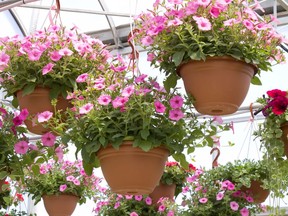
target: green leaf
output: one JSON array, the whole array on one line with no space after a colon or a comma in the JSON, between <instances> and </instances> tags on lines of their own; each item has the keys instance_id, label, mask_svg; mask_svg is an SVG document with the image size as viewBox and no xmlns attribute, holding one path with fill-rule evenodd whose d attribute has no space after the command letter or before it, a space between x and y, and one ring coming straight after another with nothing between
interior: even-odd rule
<instances>
[{"instance_id":1,"label":"green leaf","mask_svg":"<svg viewBox=\"0 0 288 216\"><path fill-rule=\"evenodd\" d=\"M2 180L6 177L8 176L8 172L6 171L1 171L0 174L0 179Z\"/></svg>"},{"instance_id":2,"label":"green leaf","mask_svg":"<svg viewBox=\"0 0 288 216\"><path fill-rule=\"evenodd\" d=\"M251 84L258 85L262 85L261 81L260 81L259 77L255 76L251 79Z\"/></svg>"},{"instance_id":3,"label":"green leaf","mask_svg":"<svg viewBox=\"0 0 288 216\"><path fill-rule=\"evenodd\" d=\"M31 85L26 85L28 86L24 87L23 92L23 96L31 94L34 90L36 86L36 84L29 84Z\"/></svg>"},{"instance_id":4,"label":"green leaf","mask_svg":"<svg viewBox=\"0 0 288 216\"><path fill-rule=\"evenodd\" d=\"M85 163L84 161L83 166L84 170L87 175L90 176L92 175L93 169L94 168L93 164L89 163Z\"/></svg>"},{"instance_id":5,"label":"green leaf","mask_svg":"<svg viewBox=\"0 0 288 216\"><path fill-rule=\"evenodd\" d=\"M145 140L147 140L147 138L150 134L149 130L148 129L144 129L140 131L141 137Z\"/></svg>"},{"instance_id":6,"label":"green leaf","mask_svg":"<svg viewBox=\"0 0 288 216\"><path fill-rule=\"evenodd\" d=\"M53 87L55 88L51 88L49 93L50 99L57 99L57 98L60 93L60 88L58 87Z\"/></svg>"},{"instance_id":7,"label":"green leaf","mask_svg":"<svg viewBox=\"0 0 288 216\"><path fill-rule=\"evenodd\" d=\"M171 88L175 88L175 87L177 83L177 80L180 78L174 73L170 73L170 75L165 79L163 83L166 91L169 92Z\"/></svg>"},{"instance_id":8,"label":"green leaf","mask_svg":"<svg viewBox=\"0 0 288 216\"><path fill-rule=\"evenodd\" d=\"M12 101L12 106L15 108L17 108L19 105L17 97L14 97Z\"/></svg>"},{"instance_id":9,"label":"green leaf","mask_svg":"<svg viewBox=\"0 0 288 216\"><path fill-rule=\"evenodd\" d=\"M172 57L172 61L174 62L176 67L180 65L183 60L184 54L185 56L185 51L179 51L175 53L174 53Z\"/></svg>"},{"instance_id":10,"label":"green leaf","mask_svg":"<svg viewBox=\"0 0 288 216\"><path fill-rule=\"evenodd\" d=\"M199 48L196 52L192 52L190 56L189 57L193 60L202 60L202 54L200 49Z\"/></svg>"},{"instance_id":11,"label":"green leaf","mask_svg":"<svg viewBox=\"0 0 288 216\"><path fill-rule=\"evenodd\" d=\"M104 146L106 142L106 141L105 137L101 136L99 140L100 143Z\"/></svg>"},{"instance_id":12,"label":"green leaf","mask_svg":"<svg viewBox=\"0 0 288 216\"><path fill-rule=\"evenodd\" d=\"M172 156L175 160L179 162L182 167L187 170L189 169L189 164L186 159L185 155L182 153L176 153L178 154L173 154Z\"/></svg>"},{"instance_id":13,"label":"green leaf","mask_svg":"<svg viewBox=\"0 0 288 216\"><path fill-rule=\"evenodd\" d=\"M40 167L37 165L33 165L32 168L32 170L35 176L39 175L40 173Z\"/></svg>"}]
</instances>

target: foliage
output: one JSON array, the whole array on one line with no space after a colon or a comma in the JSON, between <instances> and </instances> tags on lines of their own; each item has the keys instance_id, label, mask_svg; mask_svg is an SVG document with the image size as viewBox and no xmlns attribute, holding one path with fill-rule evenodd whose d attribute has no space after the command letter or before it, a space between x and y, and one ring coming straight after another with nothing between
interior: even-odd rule
<instances>
[{"instance_id":1,"label":"foliage","mask_svg":"<svg viewBox=\"0 0 288 216\"><path fill-rule=\"evenodd\" d=\"M281 126L288 121L288 98L287 91L283 91L278 89L268 90L267 93L268 97L264 96L262 98L258 98L257 101L259 103L263 106L261 110L265 118L263 123L259 124L259 130L255 132L255 137L260 137L262 145L261 146L264 150L269 156L271 158L279 160L283 160L284 154L284 143L282 139L281 140L282 134Z\"/></svg>"},{"instance_id":2,"label":"foliage","mask_svg":"<svg viewBox=\"0 0 288 216\"><path fill-rule=\"evenodd\" d=\"M19 210L21 211L19 211L15 209L10 210L7 214L7 212L4 212L0 211L0 216L28 216L28 214L24 211ZM36 214L29 214L29 216L36 216Z\"/></svg>"},{"instance_id":3,"label":"foliage","mask_svg":"<svg viewBox=\"0 0 288 216\"><path fill-rule=\"evenodd\" d=\"M14 96L17 91L24 90L24 95L32 92L36 86L47 87L53 89L50 94L51 98L56 98L61 93L66 98L67 93L78 88L83 88L83 85L77 85L75 80L81 73L94 73L102 62L106 62L109 58L109 52L104 49L104 44L99 40L84 34L78 34L76 26L69 30L57 25L51 26L47 29L38 31L21 39L19 35L14 36L10 38L6 37L0 38L0 70L1 88L5 90L8 96Z\"/></svg>"},{"instance_id":4,"label":"foliage","mask_svg":"<svg viewBox=\"0 0 288 216\"><path fill-rule=\"evenodd\" d=\"M195 175L187 178L187 186L183 188L183 194L184 196L183 201L186 205L186 209L182 210L182 215L216 216L253 215L259 213L267 208L263 205L254 203L253 197L249 194L239 190L243 185L249 187L252 180L264 180L267 175L267 167L260 161L246 160L242 161L236 160L234 163L230 162L225 165L222 165L211 170L202 170L200 169L195 171Z\"/></svg>"},{"instance_id":5,"label":"foliage","mask_svg":"<svg viewBox=\"0 0 288 216\"><path fill-rule=\"evenodd\" d=\"M93 174L89 177L84 171L82 165L82 161L78 160L73 162L68 160L51 160L47 163L43 163L37 167L34 166L30 169L26 170L26 175L24 187L24 191L32 195L32 197L35 201L35 203L38 203L43 195L51 195L68 194L77 196L80 199L79 202L81 204L85 203L87 198L91 199L98 194L101 188L100 184L102 179Z\"/></svg>"},{"instance_id":6,"label":"foliage","mask_svg":"<svg viewBox=\"0 0 288 216\"><path fill-rule=\"evenodd\" d=\"M0 179L5 179L8 175L12 178L19 178L20 175L22 175L21 162L22 158L14 150L14 146L18 141L27 139L24 134L26 130L22 125L22 124L26 117L25 111L20 113L14 112L3 104L0 108Z\"/></svg>"},{"instance_id":7,"label":"foliage","mask_svg":"<svg viewBox=\"0 0 288 216\"><path fill-rule=\"evenodd\" d=\"M105 195L101 200L97 200L96 205L94 211L96 215L107 216L120 216L118 215L125 216L156 216L165 215L172 216L176 215L177 208L174 202L166 199L161 200L158 207L152 204L152 200L149 196L145 195L128 195L124 196L117 194L111 193L108 189Z\"/></svg>"},{"instance_id":8,"label":"foliage","mask_svg":"<svg viewBox=\"0 0 288 216\"><path fill-rule=\"evenodd\" d=\"M264 121L259 124L259 128L254 132L254 136L260 139L261 143L261 148L264 153L264 157L269 161L269 165L271 172L271 179L269 187L273 190L276 197L283 197L287 194L288 180L288 162L285 158L284 149L284 140L288 140L283 136L282 126L288 121L288 102L287 91L283 91L278 89L275 89L267 91L267 96L263 94L263 97L257 99L257 102L263 106L260 111L261 111L265 118ZM286 159L288 156L286 154Z\"/></svg>"},{"instance_id":9,"label":"foliage","mask_svg":"<svg viewBox=\"0 0 288 216\"><path fill-rule=\"evenodd\" d=\"M54 123L55 118L49 119L48 124L52 125L51 129L56 133L61 135L63 144L70 142L76 145L77 153L80 152L83 159L85 170L89 167L98 167L99 164L96 153L100 148L104 148L111 144L116 149L118 149L123 140L133 140L133 147L138 147L145 151L160 146L166 147L175 160L179 161L183 167L188 168L188 163L183 152L186 146L189 153L193 152L196 146L213 146L213 141L212 136L218 132L224 130L229 130L229 125L218 125L213 119L209 118L202 121L198 120L191 103L188 98L185 99L179 94L177 88L170 92L166 92L154 79L144 74L137 76L131 76L130 71L121 58L122 57L118 57L121 64L116 67L123 69L118 72L108 71L100 76L96 76L89 74L77 78L78 82L86 82L87 88L81 91L75 91L71 97L74 107L67 111L68 116L66 120L66 125L57 126L59 122Z\"/></svg>"},{"instance_id":10,"label":"foliage","mask_svg":"<svg viewBox=\"0 0 288 216\"><path fill-rule=\"evenodd\" d=\"M24 201L23 195L17 192L18 191L13 192L11 188L14 187L14 183L16 182L6 181L6 179L0 189L0 209L6 209L12 206L17 206L19 203ZM1 212L0 214L1 216Z\"/></svg>"},{"instance_id":11,"label":"foliage","mask_svg":"<svg viewBox=\"0 0 288 216\"><path fill-rule=\"evenodd\" d=\"M192 164L189 164L189 166L188 170L181 167L179 163L170 161L172 162L167 161L165 165L165 167L163 175L161 177L160 182L167 185L176 184L175 194L176 198L178 194L182 191L182 187L184 186L184 182L186 181L186 178L192 175L196 169Z\"/></svg>"},{"instance_id":12,"label":"foliage","mask_svg":"<svg viewBox=\"0 0 288 216\"><path fill-rule=\"evenodd\" d=\"M145 48L149 48L148 55L148 59L153 66L158 67L168 76L166 84L169 88L174 86L179 78L176 73L179 66L191 60L204 60L209 57L218 56L231 56L236 59L255 65L259 70L251 82L254 84L261 84L260 78L260 71L267 71L271 70L272 61L279 63L286 61L282 51L276 47L285 39L276 32L272 25L273 21L273 17L269 16L262 18L257 15L254 9L262 9L259 3L248 0L237 1L231 0L226 1L218 0L199 1L195 0L156 0L153 5L153 9L142 13L135 18L136 25L135 36L136 43Z\"/></svg>"}]
</instances>

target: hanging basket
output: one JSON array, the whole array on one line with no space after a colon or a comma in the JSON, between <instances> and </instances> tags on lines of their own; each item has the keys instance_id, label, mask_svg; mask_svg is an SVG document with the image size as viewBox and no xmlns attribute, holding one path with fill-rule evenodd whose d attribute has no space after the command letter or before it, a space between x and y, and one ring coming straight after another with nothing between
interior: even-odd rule
<instances>
[{"instance_id":1,"label":"hanging basket","mask_svg":"<svg viewBox=\"0 0 288 216\"><path fill-rule=\"evenodd\" d=\"M262 203L266 200L270 193L270 191L261 187L262 183L261 181L251 181L251 185L250 188L244 187L240 188L242 189L240 190L246 194L249 194L253 198L255 203Z\"/></svg>"},{"instance_id":2,"label":"hanging basket","mask_svg":"<svg viewBox=\"0 0 288 216\"><path fill-rule=\"evenodd\" d=\"M288 122L286 122L282 124L280 128L281 128L282 132L282 136L281 138L284 144L284 152L287 158L288 158Z\"/></svg>"},{"instance_id":3,"label":"hanging basket","mask_svg":"<svg viewBox=\"0 0 288 216\"><path fill-rule=\"evenodd\" d=\"M42 197L44 204L44 206L49 216L71 216L73 213L76 207L79 200L79 197L72 195L66 195L62 194L64 195L45 195Z\"/></svg>"},{"instance_id":4,"label":"hanging basket","mask_svg":"<svg viewBox=\"0 0 288 216\"><path fill-rule=\"evenodd\" d=\"M164 171L165 163L169 155L169 151L163 147L158 147L146 152L141 149L137 147L132 147L133 141L124 141L117 150L110 146L101 149L97 152L97 156L99 159L101 168L105 179L113 192L124 195L139 195L150 194L154 189L158 183Z\"/></svg>"},{"instance_id":5,"label":"hanging basket","mask_svg":"<svg viewBox=\"0 0 288 216\"><path fill-rule=\"evenodd\" d=\"M34 91L30 94L28 95L22 96L22 91L17 92L17 97L19 105L21 110L25 108L27 108L28 112L29 112L29 116L35 117L38 114L45 111L49 111L54 113L54 108L51 103L51 100L49 96L50 90L49 88L36 87ZM49 131L49 129L45 128L41 125L41 123L34 125L30 119L26 119L25 124L27 128L30 132L35 134L42 135ZM67 109L67 107L71 107L70 101L65 99L61 96L59 96L57 100L56 110L63 110L63 111Z\"/></svg>"},{"instance_id":6,"label":"hanging basket","mask_svg":"<svg viewBox=\"0 0 288 216\"><path fill-rule=\"evenodd\" d=\"M152 203L157 205L157 203L161 197L166 197L170 200L174 200L175 192L176 188L176 184L166 185L168 184L159 183L153 191L149 196L151 197L152 201Z\"/></svg>"},{"instance_id":7,"label":"hanging basket","mask_svg":"<svg viewBox=\"0 0 288 216\"><path fill-rule=\"evenodd\" d=\"M254 65L243 62L227 56L221 57L209 57L204 61L196 61L194 60L182 65L178 68L178 72L182 79L187 93L192 95L195 100L194 106L197 111L202 114L213 115L225 115L235 113L244 100L248 92L252 76L256 73L257 69Z\"/></svg>"}]
</instances>

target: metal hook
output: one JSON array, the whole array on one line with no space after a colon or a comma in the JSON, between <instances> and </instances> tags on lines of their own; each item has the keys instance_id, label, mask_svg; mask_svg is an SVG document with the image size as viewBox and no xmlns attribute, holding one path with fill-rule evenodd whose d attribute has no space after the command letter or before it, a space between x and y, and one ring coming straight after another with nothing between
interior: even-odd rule
<instances>
[{"instance_id":1,"label":"metal hook","mask_svg":"<svg viewBox=\"0 0 288 216\"><path fill-rule=\"evenodd\" d=\"M213 154L214 151L217 151L217 155L216 156L213 160L212 164L212 168L219 166L218 165L218 159L220 155L220 149L217 147L215 147L211 149L210 154L210 155Z\"/></svg>"}]
</instances>

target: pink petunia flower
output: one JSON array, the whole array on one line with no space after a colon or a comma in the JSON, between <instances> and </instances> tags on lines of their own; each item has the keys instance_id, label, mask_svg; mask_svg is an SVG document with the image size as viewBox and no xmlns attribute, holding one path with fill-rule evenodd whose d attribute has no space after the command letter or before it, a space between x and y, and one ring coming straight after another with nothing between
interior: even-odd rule
<instances>
[{"instance_id":1,"label":"pink petunia flower","mask_svg":"<svg viewBox=\"0 0 288 216\"><path fill-rule=\"evenodd\" d=\"M224 196L224 193L220 192L216 195L216 200L222 200Z\"/></svg>"},{"instance_id":2,"label":"pink petunia flower","mask_svg":"<svg viewBox=\"0 0 288 216\"><path fill-rule=\"evenodd\" d=\"M129 97L133 94L135 89L134 85L130 85L126 87L125 87L122 92L121 95L124 97Z\"/></svg>"},{"instance_id":3,"label":"pink petunia flower","mask_svg":"<svg viewBox=\"0 0 288 216\"><path fill-rule=\"evenodd\" d=\"M112 100L110 95L101 95L97 100L100 105L102 105L107 106L111 101Z\"/></svg>"},{"instance_id":4,"label":"pink petunia flower","mask_svg":"<svg viewBox=\"0 0 288 216\"><path fill-rule=\"evenodd\" d=\"M212 26L210 22L207 18L201 17L193 16L193 18L196 22L198 26L199 30L206 31L207 31L211 30Z\"/></svg>"},{"instance_id":5,"label":"pink petunia flower","mask_svg":"<svg viewBox=\"0 0 288 216\"><path fill-rule=\"evenodd\" d=\"M54 51L50 53L50 59L55 62L59 61L62 57L62 55L60 55L58 51Z\"/></svg>"},{"instance_id":6,"label":"pink petunia flower","mask_svg":"<svg viewBox=\"0 0 288 216\"><path fill-rule=\"evenodd\" d=\"M177 121L183 118L184 116L183 112L179 109L174 109L176 110L170 110L169 114L169 118L172 120Z\"/></svg>"},{"instance_id":7,"label":"pink petunia flower","mask_svg":"<svg viewBox=\"0 0 288 216\"><path fill-rule=\"evenodd\" d=\"M75 177L71 175L70 175L66 177L66 180L70 182L73 182L75 179Z\"/></svg>"},{"instance_id":8,"label":"pink petunia flower","mask_svg":"<svg viewBox=\"0 0 288 216\"><path fill-rule=\"evenodd\" d=\"M26 121L27 116L28 118L29 113L27 109L25 108L20 111L19 118L24 121L25 119Z\"/></svg>"},{"instance_id":9,"label":"pink petunia flower","mask_svg":"<svg viewBox=\"0 0 288 216\"><path fill-rule=\"evenodd\" d=\"M127 200L131 200L133 197L133 195L125 195L125 197Z\"/></svg>"},{"instance_id":10,"label":"pink petunia flower","mask_svg":"<svg viewBox=\"0 0 288 216\"><path fill-rule=\"evenodd\" d=\"M163 204L159 206L158 209L159 212L164 212L165 208L166 210L165 204L164 206Z\"/></svg>"},{"instance_id":11,"label":"pink petunia flower","mask_svg":"<svg viewBox=\"0 0 288 216\"><path fill-rule=\"evenodd\" d=\"M135 200L140 201L142 200L142 195L135 195Z\"/></svg>"},{"instance_id":12,"label":"pink petunia flower","mask_svg":"<svg viewBox=\"0 0 288 216\"><path fill-rule=\"evenodd\" d=\"M119 208L120 206L120 202L119 201L115 203L114 208L115 209Z\"/></svg>"},{"instance_id":13,"label":"pink petunia flower","mask_svg":"<svg viewBox=\"0 0 288 216\"><path fill-rule=\"evenodd\" d=\"M169 210L167 214L167 216L174 216L175 215L173 210Z\"/></svg>"},{"instance_id":14,"label":"pink petunia flower","mask_svg":"<svg viewBox=\"0 0 288 216\"><path fill-rule=\"evenodd\" d=\"M139 215L135 212L131 212L130 215L131 216L137 216Z\"/></svg>"},{"instance_id":15,"label":"pink petunia flower","mask_svg":"<svg viewBox=\"0 0 288 216\"><path fill-rule=\"evenodd\" d=\"M247 196L246 199L248 202L253 203L254 201L254 200L251 196Z\"/></svg>"},{"instance_id":16,"label":"pink petunia flower","mask_svg":"<svg viewBox=\"0 0 288 216\"><path fill-rule=\"evenodd\" d=\"M28 52L28 57L30 61L38 61L40 58L42 54L42 53L38 48L37 50L36 48Z\"/></svg>"},{"instance_id":17,"label":"pink petunia flower","mask_svg":"<svg viewBox=\"0 0 288 216\"><path fill-rule=\"evenodd\" d=\"M128 100L128 98L126 97L121 97L119 96L115 98L112 102L112 104L114 108L123 107L125 105Z\"/></svg>"},{"instance_id":18,"label":"pink petunia flower","mask_svg":"<svg viewBox=\"0 0 288 216\"><path fill-rule=\"evenodd\" d=\"M86 81L89 75L87 74L89 73L84 73L80 75L76 78L76 82L79 83L87 82Z\"/></svg>"},{"instance_id":19,"label":"pink petunia flower","mask_svg":"<svg viewBox=\"0 0 288 216\"><path fill-rule=\"evenodd\" d=\"M68 185L64 184L62 186L61 184L59 188L60 192L64 192L66 190L67 186Z\"/></svg>"},{"instance_id":20,"label":"pink petunia flower","mask_svg":"<svg viewBox=\"0 0 288 216\"><path fill-rule=\"evenodd\" d=\"M164 113L166 109L166 108L160 101L156 101L155 100L154 105L156 112L160 113Z\"/></svg>"},{"instance_id":21,"label":"pink petunia flower","mask_svg":"<svg viewBox=\"0 0 288 216\"><path fill-rule=\"evenodd\" d=\"M52 132L48 132L44 134L43 134L41 138L41 140L43 144L43 146L47 146L50 147L54 146L56 140L56 136L51 133Z\"/></svg>"},{"instance_id":22,"label":"pink petunia flower","mask_svg":"<svg viewBox=\"0 0 288 216\"><path fill-rule=\"evenodd\" d=\"M172 97L169 102L171 107L172 108L174 109L181 108L183 104L183 100L184 101L182 97L178 95L177 95L173 97Z\"/></svg>"},{"instance_id":23,"label":"pink petunia flower","mask_svg":"<svg viewBox=\"0 0 288 216\"><path fill-rule=\"evenodd\" d=\"M63 149L59 146L55 149L55 153L58 158L59 161L60 159L60 162L63 158L64 154Z\"/></svg>"},{"instance_id":24,"label":"pink petunia flower","mask_svg":"<svg viewBox=\"0 0 288 216\"><path fill-rule=\"evenodd\" d=\"M230 202L230 207L233 211L237 211L239 207L238 203L234 201Z\"/></svg>"},{"instance_id":25,"label":"pink petunia flower","mask_svg":"<svg viewBox=\"0 0 288 216\"><path fill-rule=\"evenodd\" d=\"M206 198L201 198L200 197L199 202L203 204L207 202L209 200Z\"/></svg>"},{"instance_id":26,"label":"pink petunia flower","mask_svg":"<svg viewBox=\"0 0 288 216\"><path fill-rule=\"evenodd\" d=\"M143 46L151 46L149 45L153 44L154 40L153 41L152 37L148 36L145 36L145 37L141 39L141 42Z\"/></svg>"},{"instance_id":27,"label":"pink petunia flower","mask_svg":"<svg viewBox=\"0 0 288 216\"><path fill-rule=\"evenodd\" d=\"M73 53L73 51L67 48L64 48L59 50L59 54L62 56L71 56Z\"/></svg>"},{"instance_id":28,"label":"pink petunia flower","mask_svg":"<svg viewBox=\"0 0 288 216\"><path fill-rule=\"evenodd\" d=\"M28 143L25 141L20 141L14 145L14 149L17 154L26 154L27 150L28 152L29 147Z\"/></svg>"},{"instance_id":29,"label":"pink petunia flower","mask_svg":"<svg viewBox=\"0 0 288 216\"><path fill-rule=\"evenodd\" d=\"M42 75L44 75L52 71L52 70L54 66L54 64L52 63L48 63L47 65L43 67L42 71Z\"/></svg>"},{"instance_id":30,"label":"pink petunia flower","mask_svg":"<svg viewBox=\"0 0 288 216\"><path fill-rule=\"evenodd\" d=\"M249 210L245 207L241 209L240 212L241 216L249 216Z\"/></svg>"},{"instance_id":31,"label":"pink petunia flower","mask_svg":"<svg viewBox=\"0 0 288 216\"><path fill-rule=\"evenodd\" d=\"M80 181L79 180L75 178L73 181L74 184L78 186L80 185Z\"/></svg>"},{"instance_id":32,"label":"pink petunia flower","mask_svg":"<svg viewBox=\"0 0 288 216\"><path fill-rule=\"evenodd\" d=\"M147 205L152 205L152 199L150 197L146 197L145 202Z\"/></svg>"},{"instance_id":33,"label":"pink petunia flower","mask_svg":"<svg viewBox=\"0 0 288 216\"><path fill-rule=\"evenodd\" d=\"M48 121L53 115L53 113L49 111L45 111L39 114L38 115L38 121L39 123Z\"/></svg>"},{"instance_id":34,"label":"pink petunia flower","mask_svg":"<svg viewBox=\"0 0 288 216\"><path fill-rule=\"evenodd\" d=\"M86 104L81 107L80 106L79 113L82 114L87 114L88 113L93 109L94 105L90 103L88 103Z\"/></svg>"}]
</instances>

